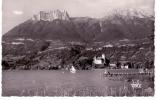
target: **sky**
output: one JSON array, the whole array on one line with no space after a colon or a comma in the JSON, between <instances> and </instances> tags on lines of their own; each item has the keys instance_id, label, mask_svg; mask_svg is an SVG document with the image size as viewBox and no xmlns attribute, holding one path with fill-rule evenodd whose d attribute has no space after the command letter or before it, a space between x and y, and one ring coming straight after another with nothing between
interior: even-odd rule
<instances>
[{"instance_id":1,"label":"sky","mask_svg":"<svg viewBox=\"0 0 157 100\"><path fill-rule=\"evenodd\" d=\"M2 34L6 33L8 31L17 25L27 20L33 16L35 14L42 10L57 10L55 9L65 10L68 12L71 17L84 17L86 16L96 18L100 18L106 16L115 10L120 9L128 9L141 10L147 13L148 14L153 15L154 13L154 0L3 0L2 11L2 19L3 23L2 24Z\"/></svg>"}]
</instances>

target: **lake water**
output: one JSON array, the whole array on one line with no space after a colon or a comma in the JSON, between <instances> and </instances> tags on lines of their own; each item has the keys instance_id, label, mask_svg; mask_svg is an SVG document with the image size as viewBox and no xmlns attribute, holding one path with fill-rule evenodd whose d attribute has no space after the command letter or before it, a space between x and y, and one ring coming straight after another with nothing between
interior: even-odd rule
<instances>
[{"instance_id":1,"label":"lake water","mask_svg":"<svg viewBox=\"0 0 157 100\"><path fill-rule=\"evenodd\" d=\"M117 87L124 86L124 84L127 84L123 81L113 81L106 78L102 76L102 72L103 74L104 70L92 70L82 71L78 71L74 74L67 71L60 70L56 71L43 70L35 71L24 71L20 70L22 71L3 71L2 74L2 95L6 96L17 95L19 96L22 91L30 89L42 88L42 87L47 89L50 91L51 91L56 88L61 88L59 89L65 88L69 89L74 88L78 88L76 89L88 87L93 87L97 89L102 89L108 87Z\"/></svg>"}]
</instances>

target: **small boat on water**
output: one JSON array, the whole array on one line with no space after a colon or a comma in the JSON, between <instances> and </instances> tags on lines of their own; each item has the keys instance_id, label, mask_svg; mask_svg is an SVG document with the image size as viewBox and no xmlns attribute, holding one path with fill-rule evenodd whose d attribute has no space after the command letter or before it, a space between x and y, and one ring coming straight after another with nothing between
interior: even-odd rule
<instances>
[{"instance_id":1,"label":"small boat on water","mask_svg":"<svg viewBox=\"0 0 157 100\"><path fill-rule=\"evenodd\" d=\"M76 68L75 70L74 66L71 66L70 71L72 73L76 73Z\"/></svg>"}]
</instances>

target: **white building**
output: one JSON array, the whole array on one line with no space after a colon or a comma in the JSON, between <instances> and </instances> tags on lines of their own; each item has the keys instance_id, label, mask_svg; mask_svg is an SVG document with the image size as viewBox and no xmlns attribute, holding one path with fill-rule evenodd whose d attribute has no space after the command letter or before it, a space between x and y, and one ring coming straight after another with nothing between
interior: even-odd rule
<instances>
[{"instance_id":1,"label":"white building","mask_svg":"<svg viewBox=\"0 0 157 100\"><path fill-rule=\"evenodd\" d=\"M102 54L101 57L96 57L95 55L93 63L96 64L101 65L99 64L104 64L105 60L105 54Z\"/></svg>"}]
</instances>

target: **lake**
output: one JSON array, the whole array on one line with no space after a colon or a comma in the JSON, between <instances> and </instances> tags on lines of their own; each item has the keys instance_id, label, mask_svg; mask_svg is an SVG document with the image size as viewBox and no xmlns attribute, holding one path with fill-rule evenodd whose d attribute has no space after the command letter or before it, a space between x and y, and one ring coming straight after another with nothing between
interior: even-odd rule
<instances>
[{"instance_id":1,"label":"lake","mask_svg":"<svg viewBox=\"0 0 157 100\"><path fill-rule=\"evenodd\" d=\"M115 91L107 88L112 87L113 90L113 87L117 91L121 91L119 87L126 88L123 86L128 86L129 83L124 81L114 81L102 76L102 73L105 71L102 69L99 70L92 70L78 71L74 74L64 70L57 70L53 71L49 70L31 70L27 71L25 70L3 71L2 74L2 95L5 96L102 96L111 95L113 94L107 94L107 92ZM117 94L118 92L114 94L113 95L119 95L121 94ZM125 95L127 94L122 94Z\"/></svg>"}]
</instances>

